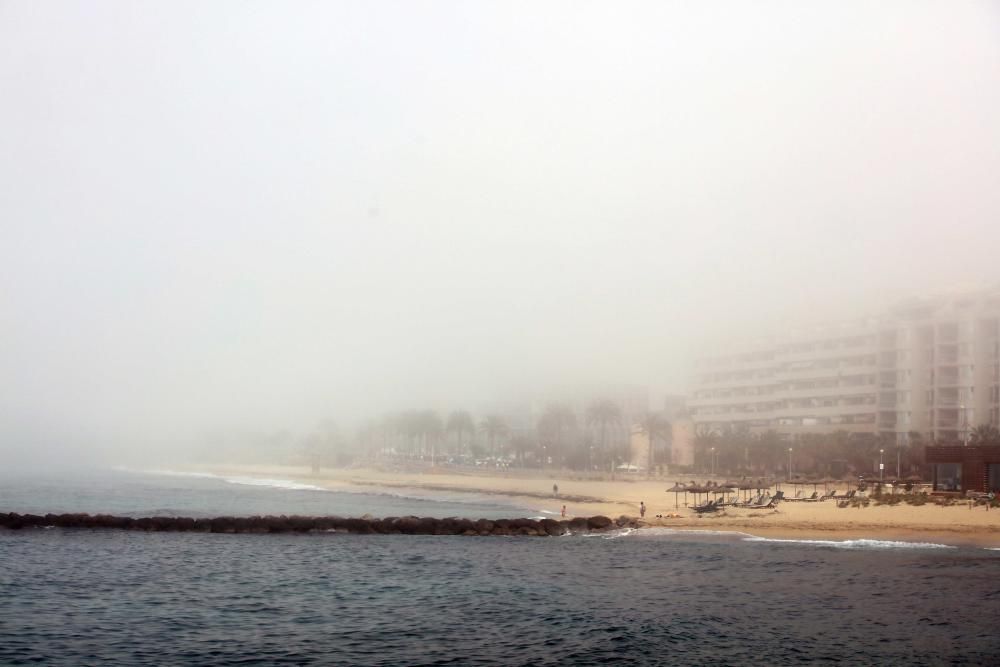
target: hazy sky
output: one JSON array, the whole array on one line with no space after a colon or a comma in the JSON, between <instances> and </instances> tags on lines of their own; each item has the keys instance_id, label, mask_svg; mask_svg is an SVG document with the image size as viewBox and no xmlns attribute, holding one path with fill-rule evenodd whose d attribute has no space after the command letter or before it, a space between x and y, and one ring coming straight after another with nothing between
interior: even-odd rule
<instances>
[{"instance_id":1,"label":"hazy sky","mask_svg":"<svg viewBox=\"0 0 1000 667\"><path fill-rule=\"evenodd\" d=\"M829 316L942 286L1000 281L1000 5L994 2L296 2L0 2L0 451L33 443L178 443L214 428L306 428L324 416L346 420L387 407L461 405L564 382L644 383L658 392L685 388L688 357L709 337L804 317Z\"/></svg>"}]
</instances>

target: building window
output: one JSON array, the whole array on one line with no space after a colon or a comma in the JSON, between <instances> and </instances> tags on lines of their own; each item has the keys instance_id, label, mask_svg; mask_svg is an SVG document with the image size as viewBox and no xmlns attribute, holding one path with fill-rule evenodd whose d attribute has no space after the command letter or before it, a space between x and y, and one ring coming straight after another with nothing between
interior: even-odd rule
<instances>
[{"instance_id":1,"label":"building window","mask_svg":"<svg viewBox=\"0 0 1000 667\"><path fill-rule=\"evenodd\" d=\"M987 491L1000 491L1000 464L987 464L987 483L988 481Z\"/></svg>"},{"instance_id":2,"label":"building window","mask_svg":"<svg viewBox=\"0 0 1000 667\"><path fill-rule=\"evenodd\" d=\"M961 479L962 473L962 465L957 463L942 463L934 465L934 490L939 491L962 491Z\"/></svg>"}]
</instances>

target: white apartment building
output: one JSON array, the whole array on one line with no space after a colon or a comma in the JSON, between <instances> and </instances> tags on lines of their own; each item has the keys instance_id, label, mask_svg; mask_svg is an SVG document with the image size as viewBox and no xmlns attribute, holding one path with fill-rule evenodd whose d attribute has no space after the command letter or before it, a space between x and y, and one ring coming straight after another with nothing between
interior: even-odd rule
<instances>
[{"instance_id":1,"label":"white apartment building","mask_svg":"<svg viewBox=\"0 0 1000 667\"><path fill-rule=\"evenodd\" d=\"M809 433L851 432L893 434L898 442L906 442L914 431L929 441L955 442L963 440L974 426L985 422L1000 426L1000 288L916 299L898 304L879 316L853 322L818 326L723 354L699 359L688 407L696 429L746 428L755 433L773 430L786 437Z\"/></svg>"}]
</instances>

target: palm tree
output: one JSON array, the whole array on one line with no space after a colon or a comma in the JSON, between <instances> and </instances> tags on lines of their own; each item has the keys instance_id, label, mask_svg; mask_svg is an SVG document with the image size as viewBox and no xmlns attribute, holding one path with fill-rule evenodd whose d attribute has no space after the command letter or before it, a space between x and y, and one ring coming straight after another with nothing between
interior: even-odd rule
<instances>
[{"instance_id":1,"label":"palm tree","mask_svg":"<svg viewBox=\"0 0 1000 667\"><path fill-rule=\"evenodd\" d=\"M573 428L576 423L576 416L569 407L560 403L553 403L548 405L546 411L539 420L537 427L542 438L552 443L558 457L562 453L564 433Z\"/></svg>"},{"instance_id":2,"label":"palm tree","mask_svg":"<svg viewBox=\"0 0 1000 667\"><path fill-rule=\"evenodd\" d=\"M467 431L470 435L475 432L475 424L472 417L468 411L461 410L451 412L448 418L446 428L447 433L455 433L457 438L457 443L456 452L460 457L463 451L463 436Z\"/></svg>"},{"instance_id":3,"label":"palm tree","mask_svg":"<svg viewBox=\"0 0 1000 667\"><path fill-rule=\"evenodd\" d=\"M982 424L971 430L970 439L971 444L981 446L991 446L1000 445L1000 429L991 424Z\"/></svg>"},{"instance_id":4,"label":"palm tree","mask_svg":"<svg viewBox=\"0 0 1000 667\"><path fill-rule=\"evenodd\" d=\"M720 434L706 425L697 425L693 441L695 449L695 460L696 466L699 462L698 459L701 459L700 465L704 470L706 455L711 456L711 451L718 443L720 438Z\"/></svg>"},{"instance_id":5,"label":"palm tree","mask_svg":"<svg viewBox=\"0 0 1000 667\"><path fill-rule=\"evenodd\" d=\"M313 474L319 474L322 465L329 461L334 451L340 443L341 439L337 425L334 421L328 419L320 422L314 432L307 436L304 443L307 457Z\"/></svg>"},{"instance_id":6,"label":"palm tree","mask_svg":"<svg viewBox=\"0 0 1000 667\"><path fill-rule=\"evenodd\" d=\"M672 434L670 422L660 413L656 412L648 412L643 417L638 424L643 432L647 435L648 441L647 474L648 476L652 475L654 460L654 439L658 436L669 442Z\"/></svg>"},{"instance_id":7,"label":"palm tree","mask_svg":"<svg viewBox=\"0 0 1000 667\"><path fill-rule=\"evenodd\" d=\"M608 399L599 399L588 406L585 417L588 425L592 427L596 425L600 428L600 443L602 454L607 454L607 430L608 426L616 426L620 424L622 415L620 407L615 403ZM612 468L614 463L612 456Z\"/></svg>"},{"instance_id":8,"label":"palm tree","mask_svg":"<svg viewBox=\"0 0 1000 667\"><path fill-rule=\"evenodd\" d=\"M424 410L416 414L417 430L423 441L423 451L426 452L429 444L430 450L431 465L435 464L435 446L443 431L442 420L434 410Z\"/></svg>"},{"instance_id":9,"label":"palm tree","mask_svg":"<svg viewBox=\"0 0 1000 667\"><path fill-rule=\"evenodd\" d=\"M411 410L407 410L396 415L393 421L398 434L403 436L406 440L408 456L412 457L416 449L415 442L420 434L420 425L419 414L415 411Z\"/></svg>"},{"instance_id":10,"label":"palm tree","mask_svg":"<svg viewBox=\"0 0 1000 667\"><path fill-rule=\"evenodd\" d=\"M497 437L501 437L509 433L509 428L506 421L502 416L493 414L494 415L487 415L480 423L479 430L486 435L489 443L490 455L495 457L495 443Z\"/></svg>"},{"instance_id":11,"label":"palm tree","mask_svg":"<svg viewBox=\"0 0 1000 667\"><path fill-rule=\"evenodd\" d=\"M534 443L532 441L527 435L516 435L511 438L510 443L512 449L521 466L524 467L525 452L532 448Z\"/></svg>"}]
</instances>

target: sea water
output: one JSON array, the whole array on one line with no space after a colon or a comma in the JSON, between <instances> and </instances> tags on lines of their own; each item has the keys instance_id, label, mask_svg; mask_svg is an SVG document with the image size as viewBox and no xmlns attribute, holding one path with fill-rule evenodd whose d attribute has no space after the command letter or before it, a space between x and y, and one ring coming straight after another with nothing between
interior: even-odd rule
<instances>
[{"instance_id":1,"label":"sea water","mask_svg":"<svg viewBox=\"0 0 1000 667\"><path fill-rule=\"evenodd\" d=\"M294 535L237 535L43 529L0 531L0 664L155 664L159 665L340 664L402 665L423 664L784 664L849 662L855 664L990 664L1000 655L1000 551L874 540L765 540L737 533L642 530L589 537L531 538L322 534ZM311 507L329 508L358 498L316 500L287 494L322 494L313 490L235 484L221 479L177 476L133 477L139 488L168 478L171 491L149 501L148 508L230 513L304 513ZM66 498L95 503L101 501L98 487L64 488L55 502L23 481L15 493L9 483L0 502L0 511L98 510L97 506L68 507ZM365 502L386 502L390 514L423 513L434 501L375 496ZM139 510L120 488L101 510ZM258 503L245 512L223 500L226 493L251 494L239 502ZM9 505L13 497L33 505Z\"/></svg>"}]
</instances>

